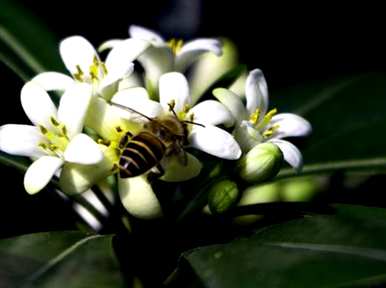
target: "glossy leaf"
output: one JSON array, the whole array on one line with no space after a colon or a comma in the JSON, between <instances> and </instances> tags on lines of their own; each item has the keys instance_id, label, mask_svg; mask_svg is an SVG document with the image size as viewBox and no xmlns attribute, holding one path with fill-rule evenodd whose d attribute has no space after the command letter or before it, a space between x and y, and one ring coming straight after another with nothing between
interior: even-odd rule
<instances>
[{"instance_id":1,"label":"glossy leaf","mask_svg":"<svg viewBox=\"0 0 386 288\"><path fill-rule=\"evenodd\" d=\"M339 170L379 170L384 171L386 166L386 138L382 132L386 130L385 114L386 110L386 75L370 74L337 81L332 81L328 83L312 84L296 87L286 92L280 92L271 97L273 106L277 107L280 112L292 112L302 115L311 122L313 129L312 135L308 138L302 148L305 165L302 173L309 174ZM292 170L283 171L282 176L290 176L294 174Z\"/></svg>"},{"instance_id":2,"label":"glossy leaf","mask_svg":"<svg viewBox=\"0 0 386 288\"><path fill-rule=\"evenodd\" d=\"M0 60L8 66L24 80L26 80L35 74L47 70L53 70L60 71L64 69L59 56L58 49L58 41L40 20L15 1L6 0L2 0L0 12Z\"/></svg>"},{"instance_id":3,"label":"glossy leaf","mask_svg":"<svg viewBox=\"0 0 386 288\"><path fill-rule=\"evenodd\" d=\"M199 248L186 253L182 256L189 264L192 270L206 287L345 287L377 285L386 283L386 236L384 232L386 228L386 209L349 206L337 206L337 214L333 216L316 216L299 219L261 229L249 238L235 240L229 244L217 245Z\"/></svg>"},{"instance_id":4,"label":"glossy leaf","mask_svg":"<svg viewBox=\"0 0 386 288\"><path fill-rule=\"evenodd\" d=\"M80 287L125 287L120 274L119 268L112 249L111 236L89 235L79 232L50 232L32 234L6 239L0 240L0 278L2 287Z\"/></svg>"}]
</instances>

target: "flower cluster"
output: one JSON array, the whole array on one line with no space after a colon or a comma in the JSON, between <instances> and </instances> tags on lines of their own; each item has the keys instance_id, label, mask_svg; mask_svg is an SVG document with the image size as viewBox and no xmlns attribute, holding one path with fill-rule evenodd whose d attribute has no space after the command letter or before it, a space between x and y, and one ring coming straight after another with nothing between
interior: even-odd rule
<instances>
[{"instance_id":1,"label":"flower cluster","mask_svg":"<svg viewBox=\"0 0 386 288\"><path fill-rule=\"evenodd\" d=\"M24 176L24 185L27 192L33 194L42 190L54 176L58 178L59 187L66 195L85 193L93 187L106 185L106 179L112 175L117 178L119 194L124 207L133 215L140 218L153 218L162 215L161 207L153 189L157 189L151 180L154 176L161 181L180 182L196 178L205 164L200 157L203 153L211 155L216 159L235 164L228 174L240 181L256 183L275 176L283 165L283 159L299 171L302 165L302 155L294 145L282 138L307 135L311 130L310 124L300 116L288 113L277 114L276 108L269 111L267 85L261 70L256 69L233 82L246 88L237 90L234 85L226 87L216 87L217 82L225 72L226 62L230 56L223 42L217 39L198 39L185 43L181 40L173 39L167 42L157 33L138 26L130 26L128 39L115 39L107 41L99 47L99 52L82 36L72 36L61 41L59 49L61 57L69 73L45 72L38 75L25 84L21 91L21 105L33 125L8 124L0 127L0 150L10 154L28 157L33 161ZM206 79L201 78L198 90L191 86L197 86L197 74L205 65L212 74ZM216 188L208 201L214 212L225 205L217 202ZM99 54L108 50L107 56L103 60ZM212 93L205 90L210 87L215 87ZM60 96L60 100L55 102L54 94ZM235 186L234 182L228 179L231 185ZM136 69L139 64L143 69Z\"/></svg>"}]
</instances>

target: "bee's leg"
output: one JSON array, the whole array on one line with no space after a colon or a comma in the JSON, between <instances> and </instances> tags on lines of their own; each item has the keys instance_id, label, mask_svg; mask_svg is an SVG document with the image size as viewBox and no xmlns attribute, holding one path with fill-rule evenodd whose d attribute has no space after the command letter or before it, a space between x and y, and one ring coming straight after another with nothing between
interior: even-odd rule
<instances>
[{"instance_id":1,"label":"bee's leg","mask_svg":"<svg viewBox=\"0 0 386 288\"><path fill-rule=\"evenodd\" d=\"M163 176L165 173L164 169L161 164L158 164L154 167L159 171L153 171L149 172L147 177L149 181L150 182Z\"/></svg>"},{"instance_id":2,"label":"bee's leg","mask_svg":"<svg viewBox=\"0 0 386 288\"><path fill-rule=\"evenodd\" d=\"M129 140L129 138L132 138L133 134L131 132L127 131L122 137L120 140L119 144L119 148L122 149L126 146Z\"/></svg>"}]
</instances>

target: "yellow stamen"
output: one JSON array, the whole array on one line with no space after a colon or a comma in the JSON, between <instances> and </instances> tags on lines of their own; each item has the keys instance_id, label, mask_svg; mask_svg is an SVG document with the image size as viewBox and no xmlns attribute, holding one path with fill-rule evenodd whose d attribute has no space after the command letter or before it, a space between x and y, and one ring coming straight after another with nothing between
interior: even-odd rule
<instances>
[{"instance_id":1,"label":"yellow stamen","mask_svg":"<svg viewBox=\"0 0 386 288\"><path fill-rule=\"evenodd\" d=\"M260 115L260 109L258 108L257 107L256 111L251 114L250 117L249 121L254 125L256 125L258 122Z\"/></svg>"},{"instance_id":2,"label":"yellow stamen","mask_svg":"<svg viewBox=\"0 0 386 288\"><path fill-rule=\"evenodd\" d=\"M44 150L46 150L48 148L46 143L39 143L38 146L39 147L43 149Z\"/></svg>"},{"instance_id":3,"label":"yellow stamen","mask_svg":"<svg viewBox=\"0 0 386 288\"><path fill-rule=\"evenodd\" d=\"M84 73L79 65L76 65L77 72L72 76L78 81L81 82L83 82L84 78Z\"/></svg>"},{"instance_id":4,"label":"yellow stamen","mask_svg":"<svg viewBox=\"0 0 386 288\"><path fill-rule=\"evenodd\" d=\"M57 146L53 144L49 144L49 149L54 152L54 151L58 149L58 146Z\"/></svg>"},{"instance_id":5,"label":"yellow stamen","mask_svg":"<svg viewBox=\"0 0 386 288\"><path fill-rule=\"evenodd\" d=\"M275 108L273 109L272 109L266 114L261 122L261 124L260 122L256 128L258 129L263 128L271 121L271 120L273 116L277 113L277 109Z\"/></svg>"},{"instance_id":6,"label":"yellow stamen","mask_svg":"<svg viewBox=\"0 0 386 288\"><path fill-rule=\"evenodd\" d=\"M48 130L43 126L42 125L38 125L38 127L40 130L40 131L43 135L47 134Z\"/></svg>"},{"instance_id":7,"label":"yellow stamen","mask_svg":"<svg viewBox=\"0 0 386 288\"><path fill-rule=\"evenodd\" d=\"M101 62L100 61L100 65L104 75L108 74L108 71L106 66L105 63Z\"/></svg>"},{"instance_id":8,"label":"yellow stamen","mask_svg":"<svg viewBox=\"0 0 386 288\"><path fill-rule=\"evenodd\" d=\"M168 47L169 46L175 56L179 51L180 51L183 45L183 41L182 39L178 39L172 38L167 43Z\"/></svg>"},{"instance_id":9,"label":"yellow stamen","mask_svg":"<svg viewBox=\"0 0 386 288\"><path fill-rule=\"evenodd\" d=\"M279 124L276 124L271 127L267 129L263 132L263 136L264 138L268 138L272 136L272 135L276 133L279 127Z\"/></svg>"},{"instance_id":10,"label":"yellow stamen","mask_svg":"<svg viewBox=\"0 0 386 288\"><path fill-rule=\"evenodd\" d=\"M50 119L51 124L55 127L58 127L60 124L55 118L51 116Z\"/></svg>"}]
</instances>

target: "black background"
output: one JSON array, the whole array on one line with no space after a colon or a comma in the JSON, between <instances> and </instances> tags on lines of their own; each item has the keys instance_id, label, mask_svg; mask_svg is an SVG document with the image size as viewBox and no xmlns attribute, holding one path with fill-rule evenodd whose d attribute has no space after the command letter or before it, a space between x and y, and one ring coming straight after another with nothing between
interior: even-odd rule
<instances>
[{"instance_id":1,"label":"black background","mask_svg":"<svg viewBox=\"0 0 386 288\"><path fill-rule=\"evenodd\" d=\"M128 26L132 24L142 25L158 31L167 38L174 37L189 38L226 36L234 41L239 47L242 62L246 63L249 69L260 68L264 71L271 90L276 90L303 83L376 71L386 71L385 19L384 10L369 3L342 5L324 3L320 4L284 4L280 2L244 1L187 0L173 1L77 1L18 1L27 9L49 27L59 40L67 36L77 34L87 37L95 46L110 38L126 38ZM73 219L69 210L52 191L44 191L34 196L27 195L22 186L23 176L12 169L1 167L2 187L0 193L0 234L6 236L39 230L58 229L71 226ZM19 95L23 82L2 64L0 64L1 102L1 125L8 123L28 123L19 103Z\"/></svg>"}]
</instances>

